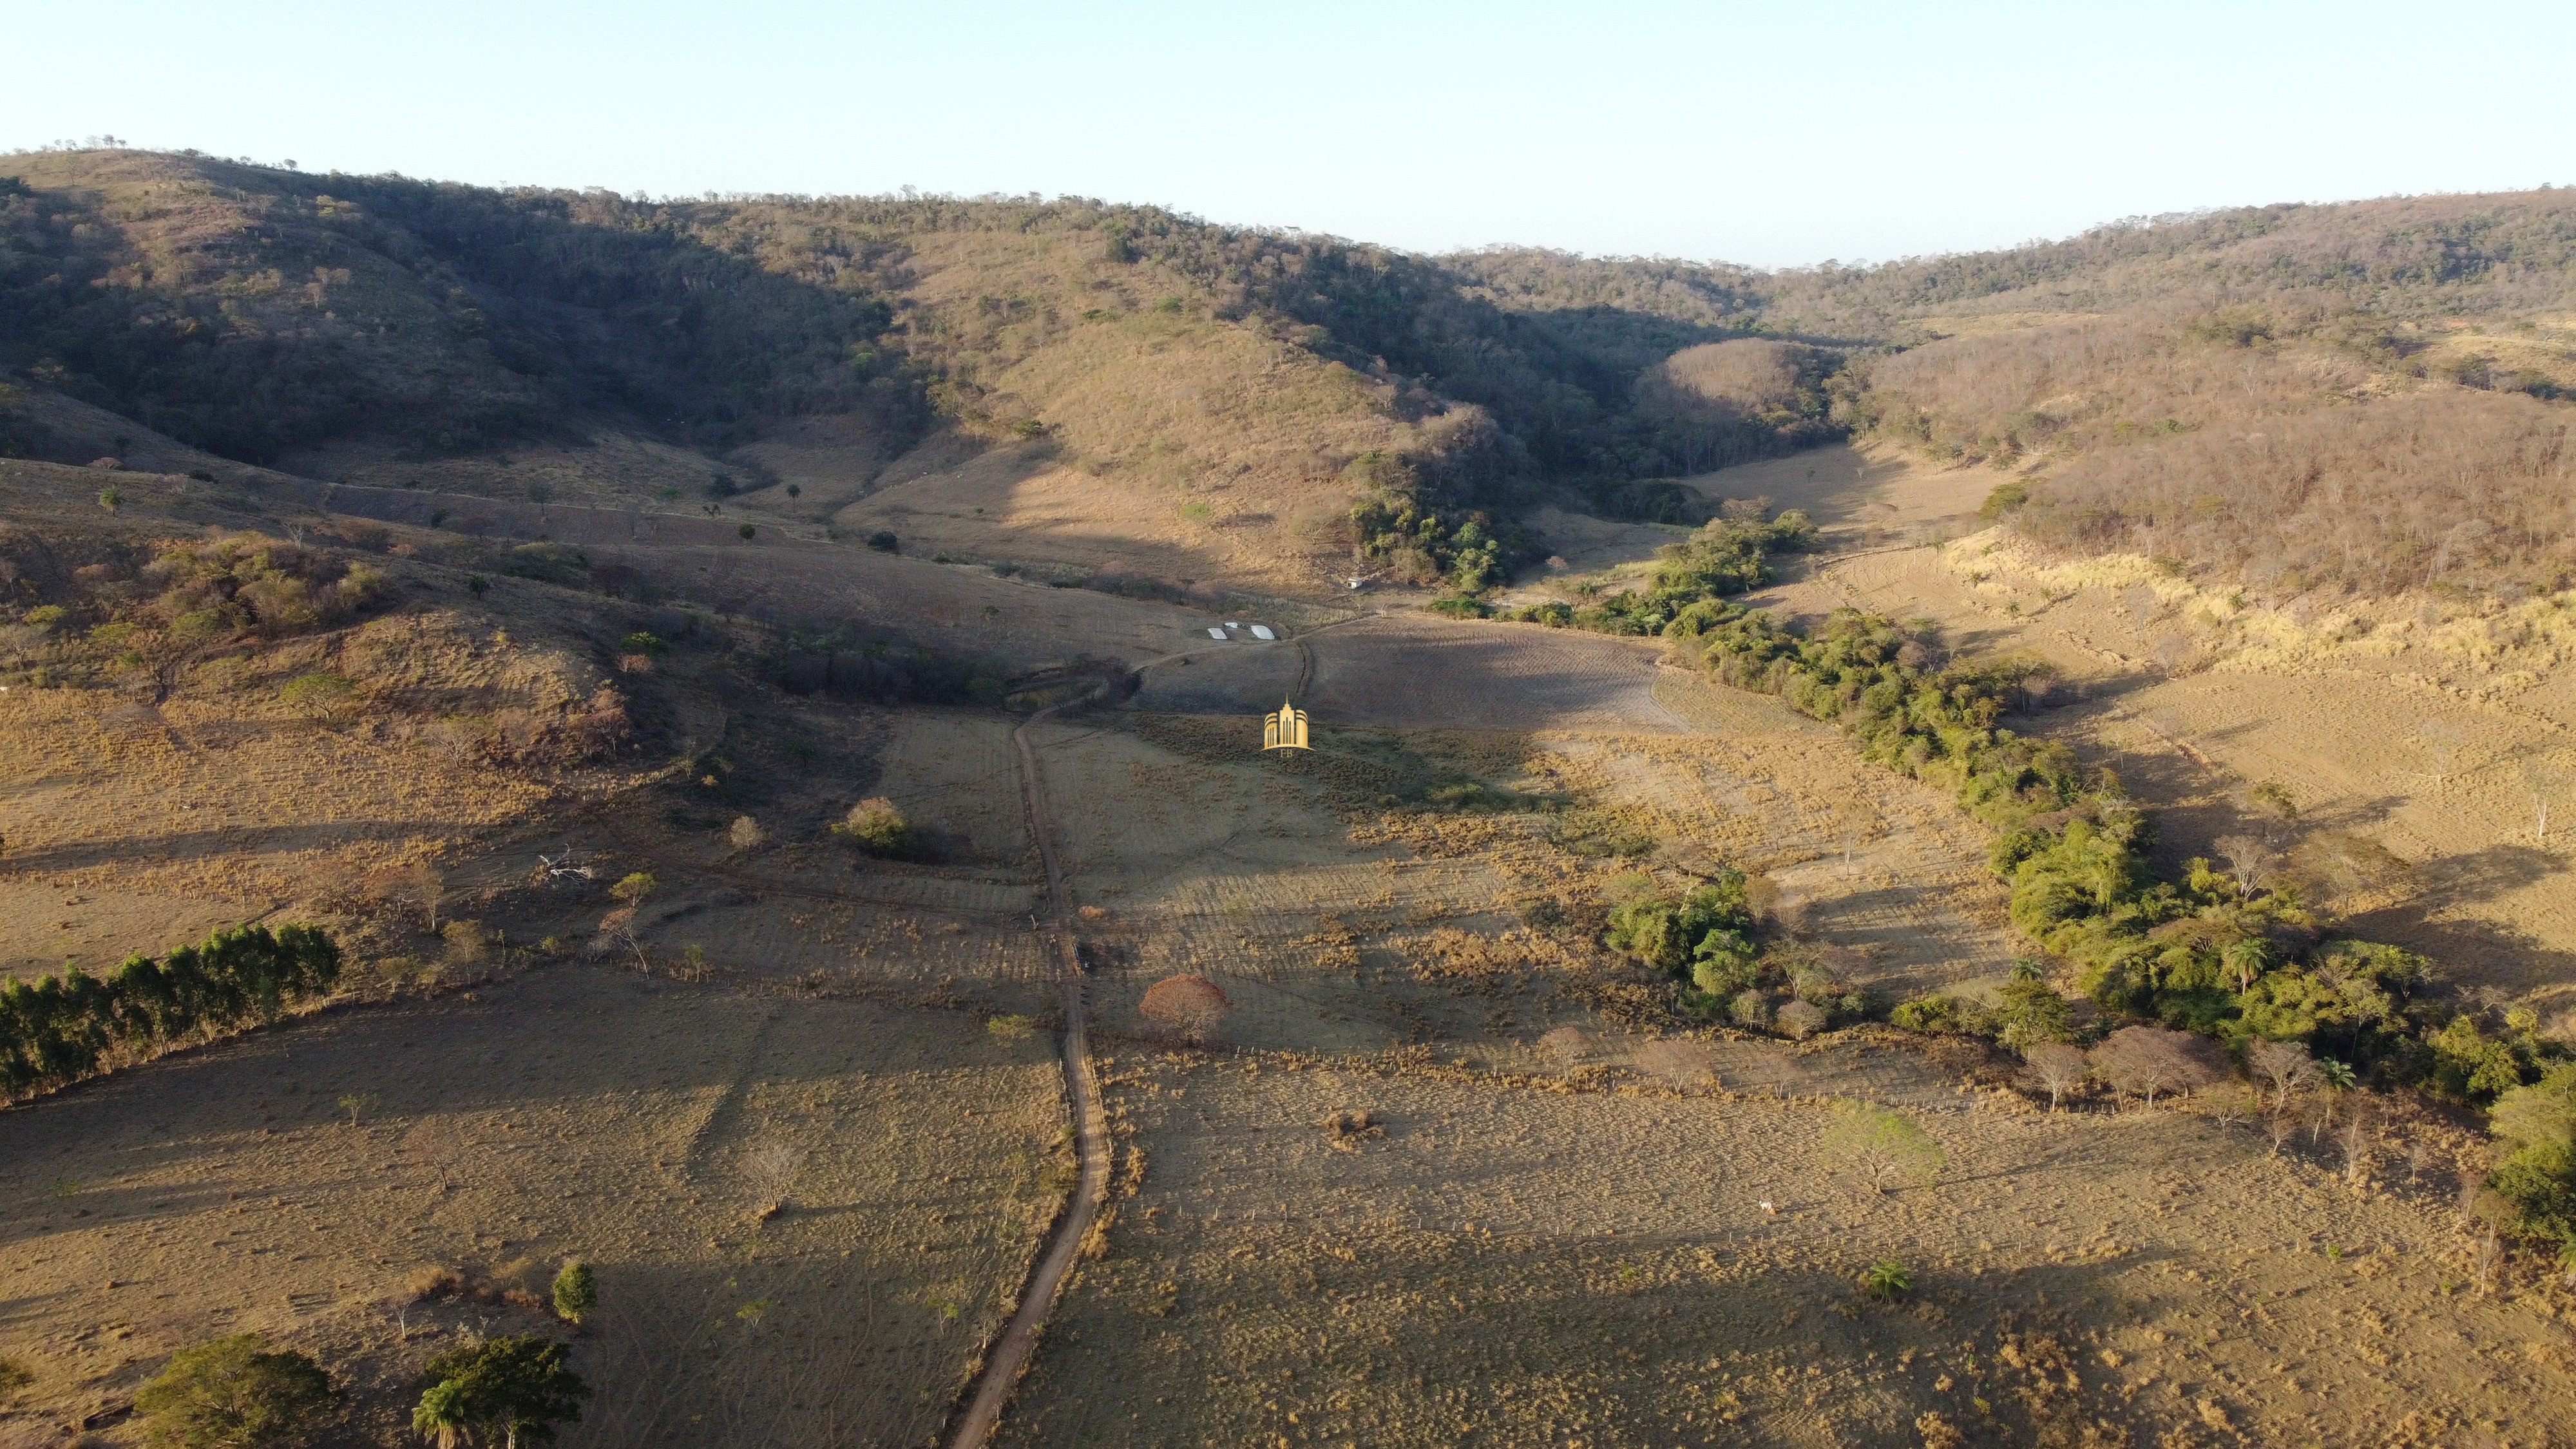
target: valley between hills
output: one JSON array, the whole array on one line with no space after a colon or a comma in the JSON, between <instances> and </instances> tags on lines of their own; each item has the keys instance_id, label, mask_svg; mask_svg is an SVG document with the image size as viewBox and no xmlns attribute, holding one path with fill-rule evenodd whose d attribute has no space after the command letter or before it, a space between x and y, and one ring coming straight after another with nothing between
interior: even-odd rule
<instances>
[{"instance_id":1,"label":"valley between hills","mask_svg":"<svg viewBox=\"0 0 2576 1449\"><path fill-rule=\"evenodd\" d=\"M1436 258L1073 199L789 198L660 203L287 171L116 149L0 157L0 1064L0 1445L147 1443L176 1355L244 1333L326 1370L339 1396L294 1443L409 1443L442 1354L526 1334L562 1343L587 1393L560 1441L596 1445L2546 1444L2576 1434L2565 1244L2576 1241L2576 896L2569 878L2576 208L2551 192L2213 213L1977 257L1793 273L1503 250ZM1312 750L1263 752L1261 715L1305 709Z\"/></svg>"}]
</instances>

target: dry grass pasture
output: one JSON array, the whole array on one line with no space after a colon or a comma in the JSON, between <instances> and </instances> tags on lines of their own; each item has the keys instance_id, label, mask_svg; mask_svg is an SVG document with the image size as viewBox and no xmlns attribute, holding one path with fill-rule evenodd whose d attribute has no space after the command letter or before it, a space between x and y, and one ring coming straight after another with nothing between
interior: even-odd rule
<instances>
[{"instance_id":1,"label":"dry grass pasture","mask_svg":"<svg viewBox=\"0 0 2576 1449\"><path fill-rule=\"evenodd\" d=\"M2556 1442L2570 1432L2569 1354L2554 1298L2471 1296L2445 1176L2351 1190L2327 1168L2188 1111L2040 1114L2016 1098L1963 1090L1929 1064L1900 1051L1866 1085L1919 1115L1950 1156L1940 1183L1880 1194L1820 1166L1817 1143L1829 1111L1817 1097L1674 1091L1643 1077L1514 1081L1381 1058L1125 1056L1107 1069L1125 1148L1141 1175L1101 1253L1071 1292L1004 1442L1034 1444L2127 1444ZM1918 1273L1910 1302L1871 1302L1855 1280L1879 1256L1898 1256ZM1328 1118L1366 1111L1384 1134L1336 1143Z\"/></svg>"},{"instance_id":2,"label":"dry grass pasture","mask_svg":"<svg viewBox=\"0 0 2576 1449\"><path fill-rule=\"evenodd\" d=\"M1063 1190L1063 1114L1047 1042L1001 1040L946 1011L690 985L565 965L468 993L332 1012L1 1113L0 1345L36 1371L35 1412L0 1420L11 1443L61 1443L56 1423L133 1427L117 1410L166 1354L212 1334L257 1330L327 1361L356 1394L344 1442L392 1443L408 1428L407 1380L429 1355L478 1332L561 1330L531 1297L567 1256L595 1265L602 1307L575 1339L581 1368L598 1391L571 1444L903 1444L930 1435L1013 1291ZM421 1293L421 1269L456 1269L472 1291Z\"/></svg>"}]
</instances>

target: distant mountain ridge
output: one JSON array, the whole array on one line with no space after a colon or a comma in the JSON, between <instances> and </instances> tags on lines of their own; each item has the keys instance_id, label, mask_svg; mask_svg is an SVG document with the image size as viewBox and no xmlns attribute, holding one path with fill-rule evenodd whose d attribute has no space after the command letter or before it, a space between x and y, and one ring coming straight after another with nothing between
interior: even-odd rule
<instances>
[{"instance_id":1,"label":"distant mountain ridge","mask_svg":"<svg viewBox=\"0 0 2576 1449\"><path fill-rule=\"evenodd\" d=\"M1376 516L1441 521L1398 549L1415 577L1453 571L1459 519L1569 492L1603 513L1672 502L1636 487L1858 432L2025 480L2027 531L2069 547L2163 549L2187 563L2240 568L2281 540L2236 527L2222 548L2186 518L2211 462L2154 466L2158 503L2085 491L2118 452L2121 478L2244 414L2317 414L2301 433L2320 467L2357 456L2333 407L2445 387L2480 392L2513 415L2435 423L2511 434L2538 466L2451 458L2474 474L2549 477L2549 434L2576 376L2576 192L2421 197L2118 222L2070 239L1987 253L1782 271L1507 247L1433 257L1313 235L1220 226L1160 209L1071 198L778 197L683 201L293 172L192 155L111 150L26 153L1 160L0 377L55 390L231 459L341 477L630 435L659 460L651 485L669 494L693 469L756 488L778 447L811 445L824 418L858 488L935 436L1120 485L1133 504L1312 556L1373 544L1337 521L1365 495L1399 499ZM2539 557L2566 528L2526 510L2461 557ZM33 414L0 398L0 452L62 452ZM2269 379L2228 403L2188 379L2251 366ZM1182 496L1239 484L1274 506Z\"/></svg>"}]
</instances>

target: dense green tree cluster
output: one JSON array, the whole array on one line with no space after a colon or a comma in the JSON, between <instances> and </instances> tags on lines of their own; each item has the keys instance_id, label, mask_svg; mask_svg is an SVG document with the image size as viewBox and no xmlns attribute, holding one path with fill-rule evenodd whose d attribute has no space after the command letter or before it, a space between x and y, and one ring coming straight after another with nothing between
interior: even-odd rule
<instances>
[{"instance_id":1,"label":"dense green tree cluster","mask_svg":"<svg viewBox=\"0 0 2576 1449\"><path fill-rule=\"evenodd\" d=\"M1745 876L1731 867L1679 897L1647 893L1617 905L1609 914L1607 944L1649 968L1675 977L1688 976L1698 991L1723 1000L1753 985L1759 951L1753 941L1754 917L1747 900Z\"/></svg>"},{"instance_id":2,"label":"dense green tree cluster","mask_svg":"<svg viewBox=\"0 0 2576 1449\"><path fill-rule=\"evenodd\" d=\"M1649 636L1664 634L1672 623L1705 603L1760 587L1772 579L1768 558L1775 553L1812 549L1817 531L1802 510L1789 510L1764 523L1725 519L1712 520L1683 542L1666 547L1646 587L1597 597L1581 606L1555 602L1520 607L1502 616L1518 621L1618 635Z\"/></svg>"},{"instance_id":3,"label":"dense green tree cluster","mask_svg":"<svg viewBox=\"0 0 2576 1449\"><path fill-rule=\"evenodd\" d=\"M1443 582L1463 595L1472 595L1501 580L1505 567L1505 546L1490 516L1480 511L1468 512L1453 523L1427 509L1425 500L1410 492L1381 492L1363 499L1351 510L1361 559L1388 565L1409 582Z\"/></svg>"},{"instance_id":4,"label":"dense green tree cluster","mask_svg":"<svg viewBox=\"0 0 2576 1449\"><path fill-rule=\"evenodd\" d=\"M2086 780L2065 745L2025 738L1999 724L2025 675L2016 664L1943 664L1911 633L1888 619L1843 609L1802 635L1760 612L1712 602L1677 615L1665 637L1690 641L1705 668L1728 684L1776 695L1805 714L1841 725L1870 760L1952 791L1964 807L1999 830L1991 866L2011 886L2010 915L2023 933L2072 966L2076 984L2103 1007L2232 1040L2299 1040L2387 1083L2414 1083L2457 1098L2481 1102L2532 1077L2547 1052L2531 1032L2492 1040L2465 1017L2436 1021L2422 997L2430 972L2422 958L2393 945L2325 938L2293 889L2257 890L2197 859L2178 880L2161 880L2148 864L2149 822L2109 779ZM1957 1010L1916 1004L1909 1017L1928 1025L1957 1024Z\"/></svg>"},{"instance_id":5,"label":"dense green tree cluster","mask_svg":"<svg viewBox=\"0 0 2576 1449\"><path fill-rule=\"evenodd\" d=\"M536 1335L510 1335L452 1349L433 1358L422 1373L424 1387L412 1419L415 1431L446 1449L460 1442L495 1444L512 1449L524 1443L553 1442L558 1424L577 1421L590 1388L568 1365L569 1351L563 1344Z\"/></svg>"},{"instance_id":6,"label":"dense green tree cluster","mask_svg":"<svg viewBox=\"0 0 2576 1449\"><path fill-rule=\"evenodd\" d=\"M313 926L289 925L273 932L261 925L218 931L201 947L183 947L162 958L131 957L109 976L93 976L69 967L58 976L0 983L0 1089L12 1096L63 1085L96 1071L114 1050L273 1020L291 1003L329 991L340 968L340 951L326 934Z\"/></svg>"},{"instance_id":7,"label":"dense green tree cluster","mask_svg":"<svg viewBox=\"0 0 2576 1449\"><path fill-rule=\"evenodd\" d=\"M1653 972L1680 981L1682 1004L1710 1017L1731 1016L1744 1026L1769 1023L1772 997L1787 997L1783 1012L1809 1011L1810 1029L1866 1014L1868 1001L1813 962L1790 954L1766 954L1756 939L1756 918L1748 898L1746 876L1730 867L1680 893L1643 890L1618 903L1608 914L1605 944Z\"/></svg>"},{"instance_id":8,"label":"dense green tree cluster","mask_svg":"<svg viewBox=\"0 0 2576 1449\"><path fill-rule=\"evenodd\" d=\"M248 1333L217 1338L174 1354L162 1372L135 1393L134 1408L146 1418L146 1441L156 1449L279 1449L303 1442L339 1405L343 1396L326 1371L302 1352L271 1350L261 1334Z\"/></svg>"},{"instance_id":9,"label":"dense green tree cluster","mask_svg":"<svg viewBox=\"0 0 2576 1449\"><path fill-rule=\"evenodd\" d=\"M1767 613L1713 600L1682 609L1663 630L1666 637L1690 642L1705 669L1728 685L1779 696L1806 715L1842 726L1870 760L1949 790L1979 819L2010 830L2037 814L2065 809L2087 797L2072 751L2061 744L2024 738L1998 724L2028 671L2010 661L1991 665L1941 664L1925 644L1891 620L1849 609L1837 610L1808 635L1793 633Z\"/></svg>"},{"instance_id":10,"label":"dense green tree cluster","mask_svg":"<svg viewBox=\"0 0 2576 1449\"><path fill-rule=\"evenodd\" d=\"M2576 1254L2576 1061L2553 1065L2537 1082L2508 1089L2495 1101L2492 1129L2510 1148L2490 1180L2490 1187L2511 1206L2523 1230L2533 1236L2558 1238L2571 1254Z\"/></svg>"}]
</instances>

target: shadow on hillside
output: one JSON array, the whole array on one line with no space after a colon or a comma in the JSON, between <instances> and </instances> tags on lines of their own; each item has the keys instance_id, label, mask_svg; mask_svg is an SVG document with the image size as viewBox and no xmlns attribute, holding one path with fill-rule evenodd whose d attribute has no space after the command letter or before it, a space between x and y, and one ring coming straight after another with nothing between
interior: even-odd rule
<instances>
[{"instance_id":1,"label":"shadow on hillside","mask_svg":"<svg viewBox=\"0 0 2576 1449\"><path fill-rule=\"evenodd\" d=\"M2472 990L2489 989L2517 995L2576 982L2576 953L2546 946L2527 934L2497 921L2453 919L2461 907L2497 900L2569 871L2569 862L2560 854L2528 846L2504 844L2469 854L2442 858L2415 870L2410 898L2401 903L2355 914L2346 924L2358 936L2391 941L2422 953L2449 968L2453 983Z\"/></svg>"}]
</instances>

